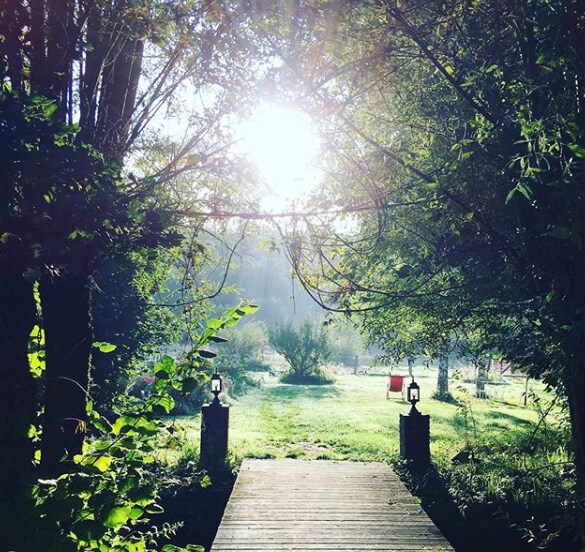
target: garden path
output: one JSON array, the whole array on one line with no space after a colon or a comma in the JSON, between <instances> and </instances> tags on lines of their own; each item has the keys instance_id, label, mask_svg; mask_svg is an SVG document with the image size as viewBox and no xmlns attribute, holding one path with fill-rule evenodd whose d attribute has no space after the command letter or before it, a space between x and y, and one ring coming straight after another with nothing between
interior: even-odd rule
<instances>
[{"instance_id":1,"label":"garden path","mask_svg":"<svg viewBox=\"0 0 585 552\"><path fill-rule=\"evenodd\" d=\"M414 551L453 552L452 548L414 498L387 464L342 461L248 460L243 463L212 548L212 552L252 552L293 550L297 552L334 550L342 552L362 551L385 552Z\"/></svg>"}]
</instances>

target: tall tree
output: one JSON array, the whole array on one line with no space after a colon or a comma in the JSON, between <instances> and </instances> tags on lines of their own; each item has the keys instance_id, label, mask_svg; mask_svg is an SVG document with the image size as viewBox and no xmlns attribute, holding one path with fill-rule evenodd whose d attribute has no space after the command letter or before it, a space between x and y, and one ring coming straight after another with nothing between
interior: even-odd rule
<instances>
[{"instance_id":1,"label":"tall tree","mask_svg":"<svg viewBox=\"0 0 585 552\"><path fill-rule=\"evenodd\" d=\"M318 250L291 240L291 258L295 263L323 267L325 278L304 277L305 286L332 308L367 313L379 308L392 309L406 302L421 311L448 312L454 325L488 321L491 341L485 348L504 350L507 358L566 393L572 422L579 501L585 497L585 403L581 391L585 386L584 316L584 199L581 183L585 156L585 120L583 109L585 6L572 0L505 2L398 2L380 1L347 4L342 16L323 7L312 12L312 29L333 31L307 57L293 56L299 45L290 46L281 79L290 89L305 90L307 105L332 114L329 155L332 160L330 186L321 203L330 207L333 200L360 213L358 239L351 241L329 229L317 229Z\"/></svg>"},{"instance_id":2,"label":"tall tree","mask_svg":"<svg viewBox=\"0 0 585 552\"><path fill-rule=\"evenodd\" d=\"M23 457L18 468L23 477L3 478L3 495L26 496L33 462L26 440L36 409L43 406L42 461L45 472L57 474L68 469L74 455L80 451L84 433L92 337L90 302L92 272L106 258L131 249L176 243L172 211L180 205L174 189L165 193L164 184L177 175L205 166L210 173L218 174L220 141L218 117L234 90L226 86L246 74L246 62L236 67L237 58L224 55L221 49L238 36L228 32L230 14L213 3L185 1L83 0L28 1L3 0L0 4L0 155L2 172L0 234L0 295L6 299L0 313L1 340L0 379L7 415L1 420L12 430L3 433L0 472L9 473L16 458ZM121 170L139 137L147 137L146 128L177 93L200 91L210 81L214 89L209 102L192 102L190 112L197 112L182 143L173 144L172 153L150 173L140 172L137 155L132 156L133 174ZM27 366L27 341L37 316L32 287L38 281L46 342L46 368L42 378L44 394L40 404ZM12 534L11 550L28 529L27 517L8 507L2 523Z\"/></svg>"}]
</instances>

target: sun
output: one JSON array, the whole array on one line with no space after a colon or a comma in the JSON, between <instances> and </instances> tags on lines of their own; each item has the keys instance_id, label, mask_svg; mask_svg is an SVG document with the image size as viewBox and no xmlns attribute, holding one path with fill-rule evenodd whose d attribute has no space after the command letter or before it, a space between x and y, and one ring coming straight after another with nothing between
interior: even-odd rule
<instances>
[{"instance_id":1,"label":"sun","mask_svg":"<svg viewBox=\"0 0 585 552\"><path fill-rule=\"evenodd\" d=\"M321 148L321 141L314 125L307 114L281 105L261 102L248 120L242 123L236 133L238 151L247 157L256 167L266 189L262 199L262 208L274 212L282 211L293 202L301 199L318 184L323 175L316 165Z\"/></svg>"}]
</instances>

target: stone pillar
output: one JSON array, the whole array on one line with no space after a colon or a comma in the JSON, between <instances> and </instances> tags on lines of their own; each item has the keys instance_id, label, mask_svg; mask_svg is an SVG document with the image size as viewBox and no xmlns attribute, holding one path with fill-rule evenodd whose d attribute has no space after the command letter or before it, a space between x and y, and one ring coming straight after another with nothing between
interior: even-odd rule
<instances>
[{"instance_id":1,"label":"stone pillar","mask_svg":"<svg viewBox=\"0 0 585 552\"><path fill-rule=\"evenodd\" d=\"M422 414L413 407L408 414L400 414L400 452L401 458L407 460L409 467L418 470L426 470L430 465L430 416Z\"/></svg>"},{"instance_id":2,"label":"stone pillar","mask_svg":"<svg viewBox=\"0 0 585 552\"><path fill-rule=\"evenodd\" d=\"M219 403L213 402L209 404L203 405L201 413L201 432L200 455L200 466L209 469L224 467L227 458L228 444L229 412L229 406Z\"/></svg>"}]
</instances>

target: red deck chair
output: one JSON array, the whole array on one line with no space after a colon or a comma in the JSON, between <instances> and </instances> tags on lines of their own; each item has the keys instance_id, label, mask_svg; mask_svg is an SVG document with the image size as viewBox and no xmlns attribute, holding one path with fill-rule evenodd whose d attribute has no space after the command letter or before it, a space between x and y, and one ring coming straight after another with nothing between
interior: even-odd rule
<instances>
[{"instance_id":1,"label":"red deck chair","mask_svg":"<svg viewBox=\"0 0 585 552\"><path fill-rule=\"evenodd\" d=\"M402 398L404 399L404 382L405 376L401 375L390 375L388 384L387 389L387 400L390 396L390 392L397 392L401 393Z\"/></svg>"}]
</instances>

